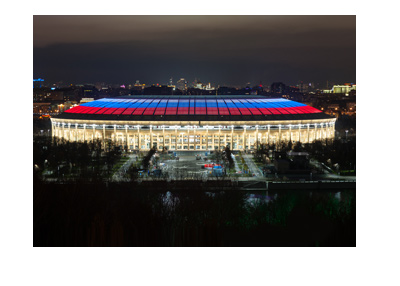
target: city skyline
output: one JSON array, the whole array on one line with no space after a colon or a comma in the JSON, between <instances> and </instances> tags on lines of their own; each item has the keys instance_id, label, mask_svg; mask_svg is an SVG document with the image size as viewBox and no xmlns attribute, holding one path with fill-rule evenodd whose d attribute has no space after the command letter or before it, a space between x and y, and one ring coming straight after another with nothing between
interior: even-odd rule
<instances>
[{"instance_id":1,"label":"city skyline","mask_svg":"<svg viewBox=\"0 0 400 286\"><path fill-rule=\"evenodd\" d=\"M253 85L280 82L294 84L300 81L309 82L356 82L355 69L355 16L33 16L33 36L34 77L44 78L49 82L62 81L75 84L89 82L132 83L139 78L140 82L165 84L172 77L176 83L181 77L190 81L195 78L199 79L204 83L210 82L216 85L245 85L248 81Z\"/></svg>"}]
</instances>

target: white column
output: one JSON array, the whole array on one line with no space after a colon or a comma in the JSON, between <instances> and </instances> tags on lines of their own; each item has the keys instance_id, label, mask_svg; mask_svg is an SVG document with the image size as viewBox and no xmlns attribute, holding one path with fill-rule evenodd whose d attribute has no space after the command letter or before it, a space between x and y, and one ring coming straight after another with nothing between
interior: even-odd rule
<instances>
[{"instance_id":1,"label":"white column","mask_svg":"<svg viewBox=\"0 0 400 286\"><path fill-rule=\"evenodd\" d=\"M214 135L215 137L215 133L213 130L212 134L212 150L215 150L215 138ZM216 129L212 129L214 130Z\"/></svg>"},{"instance_id":2,"label":"white column","mask_svg":"<svg viewBox=\"0 0 400 286\"><path fill-rule=\"evenodd\" d=\"M149 145L150 149L153 147L153 138L152 129L152 125L150 125L150 147Z\"/></svg>"},{"instance_id":3,"label":"white column","mask_svg":"<svg viewBox=\"0 0 400 286\"><path fill-rule=\"evenodd\" d=\"M54 125L53 121L51 126L52 130L52 136L51 136L53 140L55 134L54 131Z\"/></svg>"},{"instance_id":4,"label":"white column","mask_svg":"<svg viewBox=\"0 0 400 286\"><path fill-rule=\"evenodd\" d=\"M243 150L246 150L246 126L244 125L243 140Z\"/></svg>"},{"instance_id":5,"label":"white column","mask_svg":"<svg viewBox=\"0 0 400 286\"><path fill-rule=\"evenodd\" d=\"M278 143L280 146L281 142L281 125L279 125L279 133L278 137L279 135L278 139Z\"/></svg>"},{"instance_id":6,"label":"white column","mask_svg":"<svg viewBox=\"0 0 400 286\"><path fill-rule=\"evenodd\" d=\"M225 132L224 137L224 144L226 148L227 145L227 137Z\"/></svg>"},{"instance_id":7,"label":"white column","mask_svg":"<svg viewBox=\"0 0 400 286\"><path fill-rule=\"evenodd\" d=\"M268 129L267 142L269 146L270 140L270 125L268 125Z\"/></svg>"},{"instance_id":8,"label":"white column","mask_svg":"<svg viewBox=\"0 0 400 286\"><path fill-rule=\"evenodd\" d=\"M194 125L193 127L193 141L194 139L193 143L194 149L192 150L196 150L196 145L197 145L196 141L197 139L196 134L196 130ZM189 141L189 145L188 150L190 150L190 143ZM188 129L188 133L189 135L190 133L190 129ZM189 137L190 138L188 134L188 139L190 142L190 140Z\"/></svg>"},{"instance_id":9,"label":"white column","mask_svg":"<svg viewBox=\"0 0 400 286\"><path fill-rule=\"evenodd\" d=\"M313 125L315 126L315 134L314 135L316 141L317 139L317 124Z\"/></svg>"},{"instance_id":10,"label":"white column","mask_svg":"<svg viewBox=\"0 0 400 286\"><path fill-rule=\"evenodd\" d=\"M325 125L326 129L325 127L326 131L326 140L328 137L328 124L326 121Z\"/></svg>"},{"instance_id":11,"label":"white column","mask_svg":"<svg viewBox=\"0 0 400 286\"><path fill-rule=\"evenodd\" d=\"M117 141L116 130L116 125L114 125L114 145L117 145Z\"/></svg>"},{"instance_id":12,"label":"white column","mask_svg":"<svg viewBox=\"0 0 400 286\"><path fill-rule=\"evenodd\" d=\"M301 144L301 124L299 124L299 141Z\"/></svg>"},{"instance_id":13,"label":"white column","mask_svg":"<svg viewBox=\"0 0 400 286\"><path fill-rule=\"evenodd\" d=\"M187 150L190 150L190 126L188 126L186 133L187 131Z\"/></svg>"},{"instance_id":14,"label":"white column","mask_svg":"<svg viewBox=\"0 0 400 286\"><path fill-rule=\"evenodd\" d=\"M230 149L233 150L234 148L234 139L233 135L234 137L233 129L234 131L234 127L232 124L231 129L232 127L231 134Z\"/></svg>"},{"instance_id":15,"label":"white column","mask_svg":"<svg viewBox=\"0 0 400 286\"><path fill-rule=\"evenodd\" d=\"M62 138L66 139L65 138L65 124L63 121L62 126Z\"/></svg>"},{"instance_id":16,"label":"white column","mask_svg":"<svg viewBox=\"0 0 400 286\"><path fill-rule=\"evenodd\" d=\"M209 137L208 130L208 125L206 125L206 150L208 151L209 150L209 146L208 142L209 138L208 135Z\"/></svg>"},{"instance_id":17,"label":"white column","mask_svg":"<svg viewBox=\"0 0 400 286\"><path fill-rule=\"evenodd\" d=\"M126 151L130 150L129 149L128 133L128 125L125 125L125 141L126 139L125 143L126 147Z\"/></svg>"},{"instance_id":18,"label":"white column","mask_svg":"<svg viewBox=\"0 0 400 286\"><path fill-rule=\"evenodd\" d=\"M163 130L163 145L162 143L164 149L165 147L165 126L164 125L162 126ZM171 139L172 138L168 139L171 140Z\"/></svg>"},{"instance_id":19,"label":"white column","mask_svg":"<svg viewBox=\"0 0 400 286\"><path fill-rule=\"evenodd\" d=\"M221 142L220 143L221 140L220 139L221 135L220 137L221 133L221 126L219 125L218 140L218 150L220 150L220 146Z\"/></svg>"},{"instance_id":20,"label":"white column","mask_svg":"<svg viewBox=\"0 0 400 286\"><path fill-rule=\"evenodd\" d=\"M138 140L138 149L140 152L141 147L141 143L140 132L140 125L136 126L138 127L138 134L137 132Z\"/></svg>"},{"instance_id":21,"label":"white column","mask_svg":"<svg viewBox=\"0 0 400 286\"><path fill-rule=\"evenodd\" d=\"M256 149L258 146L258 125L256 125L255 138Z\"/></svg>"},{"instance_id":22,"label":"white column","mask_svg":"<svg viewBox=\"0 0 400 286\"><path fill-rule=\"evenodd\" d=\"M127 133L127 147L129 151L131 143L130 141L132 140L132 138L131 140L130 135L128 131Z\"/></svg>"},{"instance_id":23,"label":"white column","mask_svg":"<svg viewBox=\"0 0 400 286\"><path fill-rule=\"evenodd\" d=\"M175 151L177 151L178 137L177 130L177 126L175 126Z\"/></svg>"},{"instance_id":24,"label":"white column","mask_svg":"<svg viewBox=\"0 0 400 286\"><path fill-rule=\"evenodd\" d=\"M103 138L102 139L103 147L104 151L106 147L105 142L105 124L103 124L103 137L102 135Z\"/></svg>"}]
</instances>

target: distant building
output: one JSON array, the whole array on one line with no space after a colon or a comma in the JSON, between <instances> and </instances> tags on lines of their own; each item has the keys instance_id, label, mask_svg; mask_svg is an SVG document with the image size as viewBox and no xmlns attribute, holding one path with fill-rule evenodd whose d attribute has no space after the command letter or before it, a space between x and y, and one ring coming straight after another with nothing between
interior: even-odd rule
<instances>
[{"instance_id":1,"label":"distant building","mask_svg":"<svg viewBox=\"0 0 400 286\"><path fill-rule=\"evenodd\" d=\"M209 84L205 86L205 89L208 90L215 90L215 88L211 86L211 83L207 83Z\"/></svg>"},{"instance_id":2,"label":"distant building","mask_svg":"<svg viewBox=\"0 0 400 286\"><path fill-rule=\"evenodd\" d=\"M59 90L41 89L35 89L33 93L33 101L36 102L42 102L59 101L63 101L64 99L64 92Z\"/></svg>"},{"instance_id":3,"label":"distant building","mask_svg":"<svg viewBox=\"0 0 400 286\"><path fill-rule=\"evenodd\" d=\"M310 92L308 91L314 90L315 86L314 87L314 83L305 83L301 82L301 83L297 85L299 91L303 93Z\"/></svg>"},{"instance_id":4,"label":"distant building","mask_svg":"<svg viewBox=\"0 0 400 286\"><path fill-rule=\"evenodd\" d=\"M95 95L96 94L96 90L95 86L93 86L85 85L83 89L83 96L86 97L91 97Z\"/></svg>"},{"instance_id":5,"label":"distant building","mask_svg":"<svg viewBox=\"0 0 400 286\"><path fill-rule=\"evenodd\" d=\"M322 92L326 93L341 94L345 94L347 97L351 91L356 91L356 84L348 83L347 83L343 85L334 85L331 90L325 90Z\"/></svg>"},{"instance_id":6,"label":"distant building","mask_svg":"<svg viewBox=\"0 0 400 286\"><path fill-rule=\"evenodd\" d=\"M72 89L70 88L66 89L62 89L61 91L63 91L63 98L64 102L71 101L79 101L80 97L81 98L80 94L80 90L75 88Z\"/></svg>"},{"instance_id":7,"label":"distant building","mask_svg":"<svg viewBox=\"0 0 400 286\"><path fill-rule=\"evenodd\" d=\"M82 98L80 102L80 104L86 103L89 102L94 101L94 98Z\"/></svg>"},{"instance_id":8,"label":"distant building","mask_svg":"<svg viewBox=\"0 0 400 286\"><path fill-rule=\"evenodd\" d=\"M44 79L39 78L37 79L33 79L33 88L41 88L43 86L44 80Z\"/></svg>"},{"instance_id":9,"label":"distant building","mask_svg":"<svg viewBox=\"0 0 400 286\"><path fill-rule=\"evenodd\" d=\"M103 82L96 82L95 87L98 91L103 90L101 89L107 85Z\"/></svg>"},{"instance_id":10,"label":"distant building","mask_svg":"<svg viewBox=\"0 0 400 286\"><path fill-rule=\"evenodd\" d=\"M345 114L350 115L355 115L356 113L356 102L350 102L346 103L346 110Z\"/></svg>"},{"instance_id":11,"label":"distant building","mask_svg":"<svg viewBox=\"0 0 400 286\"><path fill-rule=\"evenodd\" d=\"M133 87L134 90L140 91L144 89L145 88L145 84L141 84L139 80L136 80L136 82Z\"/></svg>"},{"instance_id":12,"label":"distant building","mask_svg":"<svg viewBox=\"0 0 400 286\"><path fill-rule=\"evenodd\" d=\"M178 80L176 86L176 88L182 91L188 90L187 89L187 81L183 78L182 78Z\"/></svg>"},{"instance_id":13,"label":"distant building","mask_svg":"<svg viewBox=\"0 0 400 286\"><path fill-rule=\"evenodd\" d=\"M143 94L146 95L170 95L173 93L173 89L172 87L159 85L158 84L156 85L152 85L151 87L147 87L143 89Z\"/></svg>"},{"instance_id":14,"label":"distant building","mask_svg":"<svg viewBox=\"0 0 400 286\"><path fill-rule=\"evenodd\" d=\"M339 110L340 107L339 104L329 104L328 107L328 109L335 110L335 111Z\"/></svg>"},{"instance_id":15,"label":"distant building","mask_svg":"<svg viewBox=\"0 0 400 286\"><path fill-rule=\"evenodd\" d=\"M271 84L271 92L276 93L284 93L286 89L285 83L284 85L282 82L275 82Z\"/></svg>"},{"instance_id":16,"label":"distant building","mask_svg":"<svg viewBox=\"0 0 400 286\"><path fill-rule=\"evenodd\" d=\"M33 114L36 115L48 114L50 112L51 108L51 104L49 102L43 103L34 102L33 105Z\"/></svg>"},{"instance_id":17,"label":"distant building","mask_svg":"<svg viewBox=\"0 0 400 286\"><path fill-rule=\"evenodd\" d=\"M355 111L356 109L356 102L348 102L347 104L346 102L346 107L348 110L352 110Z\"/></svg>"}]
</instances>

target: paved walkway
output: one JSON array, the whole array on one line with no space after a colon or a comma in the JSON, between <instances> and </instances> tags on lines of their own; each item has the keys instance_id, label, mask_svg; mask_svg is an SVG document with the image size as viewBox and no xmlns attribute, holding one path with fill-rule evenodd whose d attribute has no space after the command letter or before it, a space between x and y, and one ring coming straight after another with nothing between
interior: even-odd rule
<instances>
[{"instance_id":1,"label":"paved walkway","mask_svg":"<svg viewBox=\"0 0 400 286\"><path fill-rule=\"evenodd\" d=\"M236 161L236 156L232 154L230 155L232 156L234 163L234 165L236 173L240 172L240 170L238 166L237 159Z\"/></svg>"},{"instance_id":2,"label":"paved walkway","mask_svg":"<svg viewBox=\"0 0 400 286\"><path fill-rule=\"evenodd\" d=\"M122 181L126 180L124 177L125 173L126 173L130 166L133 162L136 162L136 158L138 156L135 154L130 154L128 155L129 159L113 174L112 179L114 181Z\"/></svg>"},{"instance_id":3,"label":"paved walkway","mask_svg":"<svg viewBox=\"0 0 400 286\"><path fill-rule=\"evenodd\" d=\"M251 173L255 174L256 177L263 177L263 175L261 171L258 167L254 162L252 158L253 156L250 154L242 154L242 156L244 159L251 172Z\"/></svg>"}]
</instances>

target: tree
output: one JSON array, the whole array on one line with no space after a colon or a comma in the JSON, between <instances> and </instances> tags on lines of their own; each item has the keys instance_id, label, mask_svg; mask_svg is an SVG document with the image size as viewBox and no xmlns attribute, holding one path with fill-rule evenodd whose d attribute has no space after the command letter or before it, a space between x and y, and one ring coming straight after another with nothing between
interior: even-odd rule
<instances>
[{"instance_id":1,"label":"tree","mask_svg":"<svg viewBox=\"0 0 400 286\"><path fill-rule=\"evenodd\" d=\"M299 152L303 151L303 147L301 143L299 142L298 142L294 145L293 150L295 152Z\"/></svg>"},{"instance_id":2,"label":"tree","mask_svg":"<svg viewBox=\"0 0 400 286\"><path fill-rule=\"evenodd\" d=\"M228 168L230 169L234 167L234 162L232 158L232 153L229 147L227 145L225 148L225 156L228 163Z\"/></svg>"},{"instance_id":3,"label":"tree","mask_svg":"<svg viewBox=\"0 0 400 286\"><path fill-rule=\"evenodd\" d=\"M147 155L143 157L142 162L143 168L148 169L149 167L150 160L152 156L156 153L156 149L154 147L149 150L150 151L146 154Z\"/></svg>"},{"instance_id":4,"label":"tree","mask_svg":"<svg viewBox=\"0 0 400 286\"><path fill-rule=\"evenodd\" d=\"M133 181L138 177L138 169L135 164L136 163L132 163L130 167L128 168L127 173L130 179Z\"/></svg>"},{"instance_id":5,"label":"tree","mask_svg":"<svg viewBox=\"0 0 400 286\"><path fill-rule=\"evenodd\" d=\"M291 140L289 140L287 147L288 151L291 151L293 148L293 144Z\"/></svg>"},{"instance_id":6,"label":"tree","mask_svg":"<svg viewBox=\"0 0 400 286\"><path fill-rule=\"evenodd\" d=\"M224 154L219 150L215 150L214 153L209 156L211 160L213 160L218 164L219 164L224 161Z\"/></svg>"},{"instance_id":7,"label":"tree","mask_svg":"<svg viewBox=\"0 0 400 286\"><path fill-rule=\"evenodd\" d=\"M269 149L267 145L262 143L263 144L258 144L258 147L253 155L255 161L260 162L264 162L264 156L268 156Z\"/></svg>"}]
</instances>

